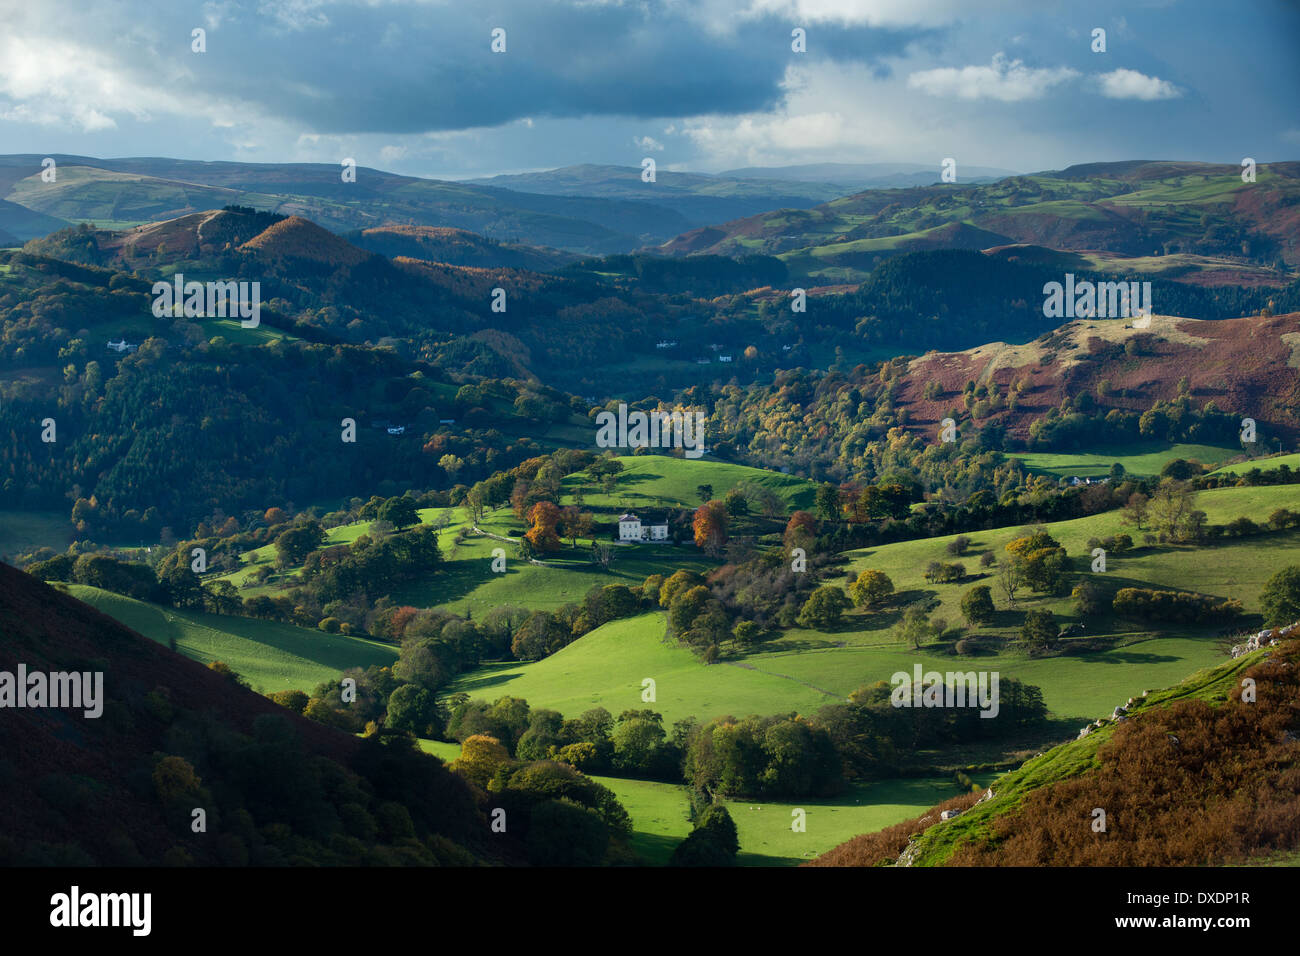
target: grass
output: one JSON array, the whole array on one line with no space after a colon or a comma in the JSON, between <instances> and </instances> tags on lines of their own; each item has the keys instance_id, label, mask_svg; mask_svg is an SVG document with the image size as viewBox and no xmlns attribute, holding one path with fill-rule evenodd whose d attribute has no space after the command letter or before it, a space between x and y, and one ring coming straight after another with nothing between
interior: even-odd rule
<instances>
[{"instance_id":1,"label":"grass","mask_svg":"<svg viewBox=\"0 0 1300 956\"><path fill-rule=\"evenodd\" d=\"M860 834L878 831L913 816L934 805L964 792L951 777L890 780L852 785L834 798L772 803L738 800L727 801L726 805L737 827L741 849L738 860L743 865L791 865L806 861ZM796 808L804 811L804 832L796 832L792 827ZM977 784L984 786L996 775L972 775Z\"/></svg>"},{"instance_id":2,"label":"grass","mask_svg":"<svg viewBox=\"0 0 1300 956\"><path fill-rule=\"evenodd\" d=\"M883 612L850 612L842 629L832 633L794 627L739 659L708 666L688 650L662 641L665 625L660 613L609 623L539 663L489 665L464 676L453 688L490 701L507 694L572 716L597 705L615 712L641 705L641 681L647 677L656 680L656 708L669 724L688 715L704 721L721 715L807 713L917 663L936 670L990 669L1041 687L1049 710L1065 725L1109 713L1114 705L1148 688L1172 684L1196 670L1223 660L1216 627L1184 627L1126 621L1102 614L1088 623L1087 637L1110 637L1118 645L1102 652L1031 659L1015 648L971 658L950 656L945 645L915 651L894 641L890 630L905 603L925 597L940 600L936 615L959 624L961 595L976 583L995 584L991 577L933 586L921 576L930 560L952 560L945 547L950 537L903 542L848 553L854 573L868 567L883 569L904 598ZM1125 586L1176 587L1241 600L1248 613L1258 609L1258 591L1279 566L1300 562L1300 531L1205 546L1156 546L1109 558L1107 573L1095 576L1106 592ZM1300 508L1300 486L1206 490L1197 497L1212 522L1224 522L1242 514L1265 516L1276 507ZM994 624L972 633L1016 638L1026 608L1049 608L1062 624L1074 619L1071 599L1023 594L1016 610L1002 607ZM1084 555L1089 537L1104 537L1124 529L1116 512L1048 525L1072 556ZM1000 551L1018 532L1017 527L971 534L975 555L985 549ZM961 558L969 571L979 575L978 562L971 555Z\"/></svg>"},{"instance_id":3,"label":"grass","mask_svg":"<svg viewBox=\"0 0 1300 956\"><path fill-rule=\"evenodd\" d=\"M991 785L995 792L993 798L968 810L955 819L929 827L919 840L920 849L913 865L940 865L949 858L960 843L972 840L985 841L990 837L992 820L997 816L1014 811L1026 795L1035 789L1085 773L1099 765L1097 753L1101 745L1113 735L1115 724L1107 723L1084 738L1061 744L1030 760L1017 769L1001 776ZM1133 713L1185 699L1199 699L1214 703L1223 702L1243 671L1257 663L1268 651L1261 650L1198 672L1176 685L1152 694L1129 710Z\"/></svg>"},{"instance_id":4,"label":"grass","mask_svg":"<svg viewBox=\"0 0 1300 956\"><path fill-rule=\"evenodd\" d=\"M890 633L905 604L922 599L939 601L934 616L959 625L961 595L977 584L992 586L999 613L992 624L966 634L1016 638L1026 608L1049 608L1061 624L1076 619L1070 598L1021 594L1017 609L1008 609L992 575L981 571L976 556L986 549L1000 554L1020 529L1006 528L970 534L972 551L957 559L947 554L946 545L954 536L903 542L848 553L853 574L872 567L888 573L901 599L878 612L853 611L835 633L794 628L745 657L743 663L761 672L801 681L840 696L918 663L938 669L988 668L1042 687L1048 708L1059 717L1090 718L1109 711L1114 703L1146 688L1175 682L1187 674L1221 659L1216 627L1186 627L1134 622L1103 615L1087 622L1087 638L1109 637L1121 645L1100 653L1031 659L1016 650L970 658L954 658L938 647L916 652L897 643ZM1300 533L1292 532L1232 540L1211 546L1141 546L1141 535L1122 525L1117 511L1046 526L1076 560L1076 570L1088 575L1087 540L1127 530L1138 538L1139 548L1125 555L1109 555L1106 573L1092 576L1106 595L1126 585L1183 589L1241 600L1248 614L1259 610L1258 596L1263 583L1281 566L1300 563ZM1196 501L1213 522L1222 523L1245 513L1260 521L1277 507L1300 508L1300 486L1217 489L1200 493ZM922 577L927 564L935 561L961 561L969 571L967 581L933 585Z\"/></svg>"},{"instance_id":5,"label":"grass","mask_svg":"<svg viewBox=\"0 0 1300 956\"><path fill-rule=\"evenodd\" d=\"M950 776L850 784L845 791L832 798L776 803L738 799L724 802L736 825L741 847L737 863L748 866L794 865L816 856L859 834L881 830L962 792ZM589 776L613 792L633 820L632 848L651 865L665 866L675 848L690 832L689 801L684 785L597 775ZM459 744L421 740L420 748L449 762L459 756ZM792 830L793 809L805 810L805 831ZM985 787L997 775L988 773L972 775L976 783Z\"/></svg>"},{"instance_id":6,"label":"grass","mask_svg":"<svg viewBox=\"0 0 1300 956\"><path fill-rule=\"evenodd\" d=\"M1132 445L1082 454L1054 453L1014 453L1006 457L1021 460L1029 471L1061 477L1097 477L1107 475L1113 463L1120 463L1129 474L1140 476L1157 475L1167 462L1176 459L1197 460L1209 464L1217 464L1242 453L1240 447L1233 448L1198 444L1149 444L1136 451Z\"/></svg>"},{"instance_id":7,"label":"grass","mask_svg":"<svg viewBox=\"0 0 1300 956\"><path fill-rule=\"evenodd\" d=\"M655 681L654 709L664 716L666 726L692 715L702 721L729 714L740 716L797 711L807 713L832 700L828 695L792 680L733 665L703 665L690 650L664 642L665 618L658 612L607 623L549 657L539 662L488 665L460 678L448 692L464 691L474 698L493 700L506 695L526 698L532 707L549 707L571 717L601 705L613 713L649 705L642 701L642 681L648 678Z\"/></svg>"},{"instance_id":8,"label":"grass","mask_svg":"<svg viewBox=\"0 0 1300 956\"><path fill-rule=\"evenodd\" d=\"M72 527L65 512L43 511L22 511L0 510L0 559L12 561L18 554L42 547L49 547L58 552L64 552L74 536Z\"/></svg>"},{"instance_id":9,"label":"grass","mask_svg":"<svg viewBox=\"0 0 1300 956\"><path fill-rule=\"evenodd\" d=\"M1230 474L1241 475L1255 469L1263 471L1273 470L1285 465L1294 470L1300 467L1300 453L1293 453L1267 458L1259 458L1227 465L1216 470L1213 474Z\"/></svg>"},{"instance_id":10,"label":"grass","mask_svg":"<svg viewBox=\"0 0 1300 956\"><path fill-rule=\"evenodd\" d=\"M602 507L612 509L644 507L698 507L700 500L696 490L700 484L711 484L714 498L722 498L730 488L746 479L770 489L784 499L789 509L812 509L817 485L806 479L753 467L704 459L691 460L652 455L619 457L625 469L619 476L618 489L613 496L594 491L584 495L584 507ZM571 503L572 488L592 484L579 474L564 478L565 503Z\"/></svg>"},{"instance_id":11,"label":"grass","mask_svg":"<svg viewBox=\"0 0 1300 956\"><path fill-rule=\"evenodd\" d=\"M692 546L646 545L618 549L615 562L607 572L590 563L584 551L571 552L566 544L562 551L546 557L546 567L530 564L516 557L513 546L488 537L471 538L453 549L451 536L445 540L443 565L437 573L420 582L396 590L392 597L400 604L422 607L442 607L463 615L467 611L478 617L498 606L508 604L550 611L571 602L579 603L591 587L611 584L640 585L652 573L668 574L683 568L703 572L713 565ZM492 572L493 550L501 547L507 555L504 573Z\"/></svg>"},{"instance_id":12,"label":"grass","mask_svg":"<svg viewBox=\"0 0 1300 956\"><path fill-rule=\"evenodd\" d=\"M362 638L328 634L287 624L163 607L88 586L67 584L68 593L164 646L174 640L179 653L206 665L217 659L225 662L261 693L290 689L310 691L321 682L336 680L342 671L352 667L389 666L397 657L395 647Z\"/></svg>"}]
</instances>

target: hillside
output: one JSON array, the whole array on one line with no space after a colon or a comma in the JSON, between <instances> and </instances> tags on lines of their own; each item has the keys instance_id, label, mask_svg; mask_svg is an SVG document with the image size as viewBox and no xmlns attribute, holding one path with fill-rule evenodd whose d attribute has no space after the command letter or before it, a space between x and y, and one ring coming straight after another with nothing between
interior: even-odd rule
<instances>
[{"instance_id":1,"label":"hillside","mask_svg":"<svg viewBox=\"0 0 1300 956\"><path fill-rule=\"evenodd\" d=\"M255 251L264 255L302 260L334 267L356 265L368 259L368 254L309 221L297 216L292 216L272 225L242 245L241 249Z\"/></svg>"},{"instance_id":2,"label":"hillside","mask_svg":"<svg viewBox=\"0 0 1300 956\"><path fill-rule=\"evenodd\" d=\"M654 183L642 182L642 168L585 164L540 172L506 175L465 181L470 184L554 196L585 196L650 203L673 210L694 225L725 221L783 207L806 208L848 193L850 188L828 182L803 182L792 178L766 179L756 175L737 177L657 169Z\"/></svg>"},{"instance_id":3,"label":"hillside","mask_svg":"<svg viewBox=\"0 0 1300 956\"><path fill-rule=\"evenodd\" d=\"M200 611L164 607L85 585L72 584L64 586L68 594L108 615L129 628L205 666L219 659L251 683L252 689L262 693L295 689L309 692L321 683L336 680L345 669L390 665L397 657L397 647L357 637L327 633L277 622L204 613Z\"/></svg>"},{"instance_id":4,"label":"hillside","mask_svg":"<svg viewBox=\"0 0 1300 956\"><path fill-rule=\"evenodd\" d=\"M977 556L987 549L998 553L1021 529L1011 527L970 534L970 552L954 559L946 550L955 535L901 542L847 553L846 575L877 568L889 576L899 597L878 611L851 611L833 632L794 627L716 665L705 665L680 646L662 643L666 623L660 614L610 623L536 663L490 665L463 677L453 688L490 701L506 693L572 716L597 704L615 712L633 705L646 676L658 683L657 709L670 721L693 715L703 720L720 715L814 710L918 663L946 669L957 661L947 640L914 651L890 633L908 603L931 601L934 618L961 625L960 597L979 583L993 587L999 611L991 625L963 628L963 635L987 643L969 662L1040 687L1058 734L1106 708L1113 697L1172 683L1223 658L1218 626L1131 621L1105 612L1080 619L1069 596L1020 595L1016 608L1008 609L991 572L981 571ZM1248 614L1257 613L1260 588L1279 567L1300 563L1300 531L1200 546L1153 544L1109 557L1106 575L1091 575L1108 599L1121 587L1173 588L1241 600ZM1213 523L1225 523L1245 513L1261 520L1280 506L1300 511L1300 487L1287 486L1205 490L1195 501ZM1048 609L1062 627L1081 622L1083 645L1057 656L1031 657L1014 643L1027 610ZM1087 541L1134 529L1121 524L1118 512L1044 525L1073 558L1075 571L1087 576ZM963 562L969 575L960 582L933 584L923 576L930 561Z\"/></svg>"},{"instance_id":5,"label":"hillside","mask_svg":"<svg viewBox=\"0 0 1300 956\"><path fill-rule=\"evenodd\" d=\"M258 164L149 158L104 159L55 153L59 177L54 184L40 180L42 155L0 155L0 198L24 209L33 224L23 228L20 214L0 215L0 226L25 239L46 234L63 223L85 221L117 227L173 218L233 203L308 218L337 233L393 225L435 226L463 229L499 239L593 254L623 251L666 239L692 225L675 210L651 203L582 196L553 196L398 175L358 166L355 182L342 182L340 166L325 164ZM58 223L42 230L35 223L45 221Z\"/></svg>"},{"instance_id":6,"label":"hillside","mask_svg":"<svg viewBox=\"0 0 1300 956\"><path fill-rule=\"evenodd\" d=\"M577 260L577 256L559 250L491 240L466 230L428 226L394 226L368 228L346 234L345 238L360 248L392 258L404 257L427 260L451 265L487 268L506 268L535 271L550 271Z\"/></svg>"},{"instance_id":7,"label":"hillside","mask_svg":"<svg viewBox=\"0 0 1300 956\"><path fill-rule=\"evenodd\" d=\"M1072 167L1062 171L1010 177L986 184L939 184L907 189L877 189L842 198L806 210L780 209L686 232L657 248L669 255L763 253L783 257L797 275L847 281L861 277L883 258L942 238L929 232L941 226L958 227L951 235L953 243L966 243L982 233L997 238L986 246L1022 243L1075 252L1096 251L1126 257L1181 253L1237 256L1267 266L1300 264L1300 164L1292 162L1260 166L1256 183L1242 183L1238 167L1195 163L1133 162Z\"/></svg>"},{"instance_id":8,"label":"hillside","mask_svg":"<svg viewBox=\"0 0 1300 956\"><path fill-rule=\"evenodd\" d=\"M1158 400L1173 400L1179 393L1177 383L1186 377L1188 393L1198 405L1213 401L1221 410L1236 411L1272 425L1284 435L1294 435L1300 422L1294 414L1300 403L1300 312L1274 316L1205 321L1156 313L1147 328L1136 330L1124 319L1078 319L1021 346L994 342L956 353L930 353L910 361L899 400L909 411L909 426L930 431L958 402L967 381L1006 393L1015 384L1018 399L1016 408L979 417L976 426L996 423L1017 439L1027 437L1031 423L1054 407L1084 395L1095 399L1091 404L1142 412Z\"/></svg>"},{"instance_id":9,"label":"hillside","mask_svg":"<svg viewBox=\"0 0 1300 956\"><path fill-rule=\"evenodd\" d=\"M0 644L0 669L11 674L21 662L31 671L102 671L102 717L87 718L77 709L6 709L0 727L0 814L7 823L0 838L0 863L23 865L102 865L469 864L490 858L485 825L468 787L431 758L358 738L309 721L126 628L97 611L6 565L0 565L0 614L6 637ZM192 828L194 807L206 810L205 830Z\"/></svg>"},{"instance_id":10,"label":"hillside","mask_svg":"<svg viewBox=\"0 0 1300 956\"><path fill-rule=\"evenodd\" d=\"M1266 647L1193 676L1167 690L1153 692L1130 703L1127 712L1074 741L1050 749L993 782L984 800L970 796L934 807L929 813L880 833L855 838L812 862L816 866L934 865L1205 865L1264 858L1300 847L1300 809L1293 798L1300 783L1300 683L1297 679L1300 642L1283 638L1280 647ZM1243 699L1243 682L1248 678L1255 683L1255 701ZM1106 812L1104 833L1093 828L1098 806ZM940 808L963 811L954 819L939 820Z\"/></svg>"}]
</instances>

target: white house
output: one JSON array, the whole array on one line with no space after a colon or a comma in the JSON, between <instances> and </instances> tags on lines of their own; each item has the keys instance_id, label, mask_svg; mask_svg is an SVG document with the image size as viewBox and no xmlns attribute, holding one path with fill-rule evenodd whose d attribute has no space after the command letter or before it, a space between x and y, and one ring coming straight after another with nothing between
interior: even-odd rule
<instances>
[{"instance_id":1,"label":"white house","mask_svg":"<svg viewBox=\"0 0 1300 956\"><path fill-rule=\"evenodd\" d=\"M405 426L401 425L395 426L388 426L386 430L389 435L400 435L404 434Z\"/></svg>"},{"instance_id":2,"label":"white house","mask_svg":"<svg viewBox=\"0 0 1300 956\"><path fill-rule=\"evenodd\" d=\"M652 541L663 541L668 539L668 525L666 521L650 524L643 524L639 517L631 513L621 515L618 522L619 534L619 540L624 542L637 541L641 542Z\"/></svg>"},{"instance_id":3,"label":"white house","mask_svg":"<svg viewBox=\"0 0 1300 956\"><path fill-rule=\"evenodd\" d=\"M731 355L721 355L718 357L718 361L724 363L729 363L733 360Z\"/></svg>"},{"instance_id":4,"label":"white house","mask_svg":"<svg viewBox=\"0 0 1300 956\"><path fill-rule=\"evenodd\" d=\"M124 339L117 342L110 340L107 343L107 348L112 351L120 353L126 352L131 353L135 352L139 346L129 343Z\"/></svg>"}]
</instances>

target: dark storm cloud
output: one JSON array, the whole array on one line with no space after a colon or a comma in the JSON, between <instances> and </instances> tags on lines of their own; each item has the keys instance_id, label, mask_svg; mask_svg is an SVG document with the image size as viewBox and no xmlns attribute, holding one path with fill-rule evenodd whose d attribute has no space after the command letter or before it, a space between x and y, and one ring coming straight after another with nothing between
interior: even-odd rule
<instances>
[{"instance_id":1,"label":"dark storm cloud","mask_svg":"<svg viewBox=\"0 0 1300 956\"><path fill-rule=\"evenodd\" d=\"M491 16L460 7L417 4L312 6L301 27L292 27L251 7L227 7L228 17L207 35L208 53L186 62L201 84L218 96L239 99L315 133L411 133L497 125L524 117L610 115L644 118L765 110L780 102L786 66L821 59L854 60L884 70L883 58L897 53L924 31L856 28L811 29L808 54L791 53L790 23L769 17L744 21L722 36L708 30L676 4L587 5L517 0ZM507 52L490 52L490 32L495 26L507 30ZM178 23L177 33L186 38L185 57L188 53L188 29Z\"/></svg>"}]
</instances>

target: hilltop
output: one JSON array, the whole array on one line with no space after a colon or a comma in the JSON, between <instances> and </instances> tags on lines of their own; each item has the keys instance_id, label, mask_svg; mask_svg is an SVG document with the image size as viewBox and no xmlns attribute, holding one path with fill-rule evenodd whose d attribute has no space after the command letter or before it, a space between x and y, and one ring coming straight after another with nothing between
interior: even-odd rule
<instances>
[{"instance_id":1,"label":"hilltop","mask_svg":"<svg viewBox=\"0 0 1300 956\"><path fill-rule=\"evenodd\" d=\"M1144 412L1157 400L1175 400L1183 388L1199 404L1214 402L1218 407L1277 425L1285 434L1294 434L1300 426L1294 411L1300 406L1300 313L1208 321L1156 314L1141 331L1124 319L1084 319L1072 321L1023 345L993 342L959 352L931 352L909 362L898 399L909 411L909 426L932 429L960 399L967 381L1006 394L1014 387L1018 400L1015 409L998 410L976 418L978 426L994 423L1021 440L1028 437L1030 425L1049 410L1087 394L1095 405Z\"/></svg>"}]
</instances>

